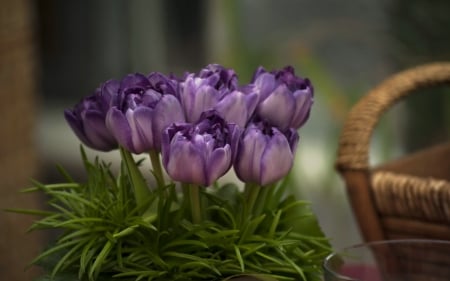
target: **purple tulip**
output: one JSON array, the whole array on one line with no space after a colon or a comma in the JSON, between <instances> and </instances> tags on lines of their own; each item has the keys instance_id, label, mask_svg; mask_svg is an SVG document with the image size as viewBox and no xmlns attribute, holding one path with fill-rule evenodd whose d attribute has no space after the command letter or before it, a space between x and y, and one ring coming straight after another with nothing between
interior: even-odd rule
<instances>
[{"instance_id":1,"label":"purple tulip","mask_svg":"<svg viewBox=\"0 0 450 281\"><path fill-rule=\"evenodd\" d=\"M141 74L131 74L122 79L117 97L113 105L108 112L106 120L108 127L119 143L126 149L134 153L140 153L152 150L160 151L161 147L161 139L163 131L170 125L175 122L184 122L185 118L179 101L175 95L177 86L175 81L159 73L152 73L147 77Z\"/></svg>"},{"instance_id":2,"label":"purple tulip","mask_svg":"<svg viewBox=\"0 0 450 281\"><path fill-rule=\"evenodd\" d=\"M229 124L214 111L208 111L203 113L200 121L196 124L174 124L166 129L163 136L162 151L162 158L164 167L172 179L177 181L205 186L210 185L229 170L234 160L239 137L239 127L233 124Z\"/></svg>"},{"instance_id":3,"label":"purple tulip","mask_svg":"<svg viewBox=\"0 0 450 281\"><path fill-rule=\"evenodd\" d=\"M201 114L206 111L214 108L217 103L226 95L237 88L237 77L234 71L216 64L212 64L201 70L199 74L188 74L180 85L180 97L181 103L185 111L186 118L188 122L193 123L197 122L200 118Z\"/></svg>"},{"instance_id":4,"label":"purple tulip","mask_svg":"<svg viewBox=\"0 0 450 281\"><path fill-rule=\"evenodd\" d=\"M109 151L117 148L118 144L112 133L108 130L105 121L107 112L110 107L111 102L119 87L119 81L109 80L96 89L94 94L85 98L75 105L74 110L66 109L64 112L65 119L79 139L87 146L94 149L102 151Z\"/></svg>"},{"instance_id":5,"label":"purple tulip","mask_svg":"<svg viewBox=\"0 0 450 281\"><path fill-rule=\"evenodd\" d=\"M267 185L275 182L286 176L292 167L297 144L299 139L298 132L292 128L283 133L279 129L261 121L256 123L250 123L247 127L240 139L238 151L234 165L234 168L238 178L244 182L255 183L262 185Z\"/></svg>"},{"instance_id":6,"label":"purple tulip","mask_svg":"<svg viewBox=\"0 0 450 281\"><path fill-rule=\"evenodd\" d=\"M238 86L238 81L237 76L234 70L225 68L218 64L210 64L201 70L198 76L203 79L207 79L211 77L216 77L214 78L215 82L211 85L219 91L223 89L230 90L236 90Z\"/></svg>"},{"instance_id":7,"label":"purple tulip","mask_svg":"<svg viewBox=\"0 0 450 281\"><path fill-rule=\"evenodd\" d=\"M277 71L267 72L261 67L257 69L252 80L254 91L258 93L259 97L259 104L256 111L259 116L269 122L273 125L285 130L289 128L299 129L308 120L311 107L313 103L313 88L309 79L304 79L296 76L293 68L289 66L281 70Z\"/></svg>"},{"instance_id":8,"label":"purple tulip","mask_svg":"<svg viewBox=\"0 0 450 281\"><path fill-rule=\"evenodd\" d=\"M236 90L232 92L225 95L214 107L214 108L222 118L223 118L229 123L233 123L243 128L244 128L249 120L253 113L256 108L258 100L258 96L255 92L245 93L241 91Z\"/></svg>"}]
</instances>

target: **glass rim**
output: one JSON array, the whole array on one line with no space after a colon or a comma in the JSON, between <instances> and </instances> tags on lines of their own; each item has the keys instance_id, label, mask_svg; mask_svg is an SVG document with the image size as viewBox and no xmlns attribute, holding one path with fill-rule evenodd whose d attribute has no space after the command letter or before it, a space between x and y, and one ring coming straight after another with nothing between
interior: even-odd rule
<instances>
[{"instance_id":1,"label":"glass rim","mask_svg":"<svg viewBox=\"0 0 450 281\"><path fill-rule=\"evenodd\" d=\"M422 238L418 238L408 239L407 238L403 239L381 240L367 242L363 242L346 247L340 249L332 252L323 260L322 266L324 273L331 274L335 278L339 278L340 280L353 281L358 281L360 280L340 274L336 272L328 266L330 260L337 255L349 250L359 248L365 247L370 248L373 246L381 245L398 244L441 244L450 245L450 240L430 239Z\"/></svg>"}]
</instances>

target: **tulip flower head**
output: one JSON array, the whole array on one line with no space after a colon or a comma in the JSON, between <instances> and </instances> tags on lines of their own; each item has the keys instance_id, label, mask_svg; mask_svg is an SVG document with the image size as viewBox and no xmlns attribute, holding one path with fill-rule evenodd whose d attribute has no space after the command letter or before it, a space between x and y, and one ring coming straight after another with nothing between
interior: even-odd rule
<instances>
[{"instance_id":1,"label":"tulip flower head","mask_svg":"<svg viewBox=\"0 0 450 281\"><path fill-rule=\"evenodd\" d=\"M246 93L243 91L235 90L235 91L228 93L219 101L217 103L214 108L218 113L221 116L229 123L233 123L243 128L244 128L250 119L256 108L258 100L258 96L255 92Z\"/></svg>"},{"instance_id":2,"label":"tulip flower head","mask_svg":"<svg viewBox=\"0 0 450 281\"><path fill-rule=\"evenodd\" d=\"M171 178L177 181L204 186L210 185L229 170L235 157L236 147L238 143L239 133L239 127L233 124L228 124L214 111L208 111L203 113L199 122L195 124L183 123L185 124L174 124L166 129L163 136L162 151L162 156L164 167Z\"/></svg>"},{"instance_id":3,"label":"tulip flower head","mask_svg":"<svg viewBox=\"0 0 450 281\"><path fill-rule=\"evenodd\" d=\"M106 82L96 89L94 94L85 98L75 105L74 109L65 109L64 114L65 118L71 128L82 143L91 148L102 151L109 151L117 148L118 144L112 133L107 128L105 121L106 115L112 100L119 86L119 82L112 80Z\"/></svg>"},{"instance_id":4,"label":"tulip flower head","mask_svg":"<svg viewBox=\"0 0 450 281\"><path fill-rule=\"evenodd\" d=\"M176 82L159 73L152 73L147 77L141 74L131 74L122 79L115 103L108 112L107 117L107 125L120 144L128 150L134 153L141 153L145 151L153 150L160 151L161 147L161 140L162 132L171 124L175 122L184 122L185 118L179 101L176 96Z\"/></svg>"},{"instance_id":5,"label":"tulip flower head","mask_svg":"<svg viewBox=\"0 0 450 281\"><path fill-rule=\"evenodd\" d=\"M241 181L251 183L256 183L260 185L267 185L275 182L286 176L292 167L297 144L299 139L297 131L291 128L285 132L280 131L277 127L272 127L267 121L258 121L260 122L250 123L242 135L239 143L238 152L234 165L235 172Z\"/></svg>"},{"instance_id":6,"label":"tulip flower head","mask_svg":"<svg viewBox=\"0 0 450 281\"><path fill-rule=\"evenodd\" d=\"M262 68L258 68L254 75L252 82L256 92L259 96L259 104L256 110L261 119L265 119L273 125L285 130L289 128L299 129L308 120L313 100L313 88L309 79L304 79L296 76L293 68L289 66L281 70L277 71L267 72Z\"/></svg>"},{"instance_id":7,"label":"tulip flower head","mask_svg":"<svg viewBox=\"0 0 450 281\"><path fill-rule=\"evenodd\" d=\"M183 108L184 108L187 121L191 123L195 123L199 120L202 113L215 107L218 102L227 94L237 89L237 77L234 71L218 65L212 64L201 70L198 75L192 73L187 75L184 81L180 83L180 98Z\"/></svg>"},{"instance_id":8,"label":"tulip flower head","mask_svg":"<svg viewBox=\"0 0 450 281\"><path fill-rule=\"evenodd\" d=\"M203 79L208 79L214 76L214 78L210 80L212 86L219 91L224 90L233 90L237 89L238 83L237 75L233 69L228 69L218 64L210 64L201 70L198 76Z\"/></svg>"}]
</instances>

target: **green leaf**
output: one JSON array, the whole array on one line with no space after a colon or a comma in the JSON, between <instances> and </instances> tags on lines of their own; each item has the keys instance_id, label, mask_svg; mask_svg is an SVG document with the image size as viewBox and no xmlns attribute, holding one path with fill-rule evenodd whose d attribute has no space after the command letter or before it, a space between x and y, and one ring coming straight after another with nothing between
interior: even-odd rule
<instances>
[{"instance_id":1,"label":"green leaf","mask_svg":"<svg viewBox=\"0 0 450 281\"><path fill-rule=\"evenodd\" d=\"M282 212L282 210L278 210L276 213L274 218L270 226L269 233L268 231L268 236L273 238L275 235L276 230L278 226Z\"/></svg>"},{"instance_id":2,"label":"green leaf","mask_svg":"<svg viewBox=\"0 0 450 281\"><path fill-rule=\"evenodd\" d=\"M220 275L221 274L219 270L215 267L207 262L199 260L195 260L197 261L187 262L180 264L180 270L183 271L188 271L189 269L193 269L197 270L200 268L205 268L211 270L217 274L218 275Z\"/></svg>"},{"instance_id":3,"label":"green leaf","mask_svg":"<svg viewBox=\"0 0 450 281\"><path fill-rule=\"evenodd\" d=\"M239 243L242 243L250 237L261 223L263 222L266 216L265 214L264 214L252 219L246 224L245 225L240 238Z\"/></svg>"},{"instance_id":4,"label":"green leaf","mask_svg":"<svg viewBox=\"0 0 450 281\"><path fill-rule=\"evenodd\" d=\"M120 149L121 155L127 169L128 174L133 184L135 198L138 206L142 206L151 193L139 169L130 152L126 151L122 146Z\"/></svg>"},{"instance_id":5,"label":"green leaf","mask_svg":"<svg viewBox=\"0 0 450 281\"><path fill-rule=\"evenodd\" d=\"M39 255L30 263L32 264L36 264L38 261L48 257L53 254L62 250L66 248L72 247L72 246L77 244L79 242L75 240L76 241L70 241L63 243L57 245L50 248Z\"/></svg>"},{"instance_id":6,"label":"green leaf","mask_svg":"<svg viewBox=\"0 0 450 281\"><path fill-rule=\"evenodd\" d=\"M82 247L83 247L86 242L90 240L88 239L85 239L81 240L76 240L77 242L56 264L53 269L51 275L54 276L61 270L63 270L69 266L68 264L65 264L68 259L69 261L69 258L73 258L73 255Z\"/></svg>"},{"instance_id":7,"label":"green leaf","mask_svg":"<svg viewBox=\"0 0 450 281\"><path fill-rule=\"evenodd\" d=\"M70 183L75 183L75 181L69 174L61 165L58 165L56 166L59 173Z\"/></svg>"},{"instance_id":8,"label":"green leaf","mask_svg":"<svg viewBox=\"0 0 450 281\"><path fill-rule=\"evenodd\" d=\"M223 281L279 281L279 280L274 278L269 275L261 274L241 274L237 275L231 276L222 280Z\"/></svg>"},{"instance_id":9,"label":"green leaf","mask_svg":"<svg viewBox=\"0 0 450 281\"><path fill-rule=\"evenodd\" d=\"M47 184L40 184L40 183L38 184L42 186L40 187L36 187L36 186L28 188L21 190L22 193L26 193L38 191L43 189L44 188L45 190L62 189L71 189L78 188L81 186L77 183L67 183Z\"/></svg>"},{"instance_id":10,"label":"green leaf","mask_svg":"<svg viewBox=\"0 0 450 281\"><path fill-rule=\"evenodd\" d=\"M239 248L238 246L234 245L233 245L235 253L236 253L236 257L238 261L242 272L246 271L245 270L245 264Z\"/></svg>"},{"instance_id":11,"label":"green leaf","mask_svg":"<svg viewBox=\"0 0 450 281\"><path fill-rule=\"evenodd\" d=\"M42 215L41 219L33 224L31 230L47 228L61 230L58 238L50 248L39 256L35 263L46 264L44 268L53 273L56 279L68 272L70 280L108 280L108 276L129 280L164 280L183 281L187 280L206 281L229 277L251 277L266 281L297 281L304 277L309 280L317 280L321 261L330 250L328 239L324 236L309 204L285 193L288 184L281 183L274 187L267 187L258 194L253 215L241 219L246 202L242 192L235 184L217 185L200 192L200 199L205 208L204 219L198 224L192 224L186 198L177 193L175 182L150 192L144 180L133 180L133 174L142 176L134 159L130 170L123 160L119 176L112 172L109 164L103 163L97 158L93 162L89 162L83 150L82 155L88 179L83 183L70 182L47 185L35 182L33 187L25 192L40 191L46 193L49 199L47 205L55 209L50 211L14 209L25 214ZM140 182L149 191L145 198L137 198L136 182Z\"/></svg>"},{"instance_id":12,"label":"green leaf","mask_svg":"<svg viewBox=\"0 0 450 281\"><path fill-rule=\"evenodd\" d=\"M208 248L208 244L207 244L204 242L196 240L176 240L175 241L162 245L161 250L165 251L166 250L173 248L176 248L180 246L194 246L206 249Z\"/></svg>"},{"instance_id":13,"label":"green leaf","mask_svg":"<svg viewBox=\"0 0 450 281\"><path fill-rule=\"evenodd\" d=\"M97 256L93 264L90 268L88 275L89 279L93 281L98 275L101 271L101 267L107 257L113 246L113 242L109 240L108 240L103 247L101 251Z\"/></svg>"},{"instance_id":14,"label":"green leaf","mask_svg":"<svg viewBox=\"0 0 450 281\"><path fill-rule=\"evenodd\" d=\"M3 209L4 211L9 212L24 214L31 215L43 216L47 216L55 214L55 213L50 211L36 210L29 209L11 208L6 208L8 209Z\"/></svg>"},{"instance_id":15,"label":"green leaf","mask_svg":"<svg viewBox=\"0 0 450 281\"><path fill-rule=\"evenodd\" d=\"M84 274L87 273L88 268L92 258L95 254L96 252L96 248L93 248L93 245L98 243L100 242L95 239L91 239L83 248L80 258L80 266L78 275L80 279L81 279Z\"/></svg>"},{"instance_id":16,"label":"green leaf","mask_svg":"<svg viewBox=\"0 0 450 281\"><path fill-rule=\"evenodd\" d=\"M136 224L126 228L119 232L115 234L113 234L113 238L118 239L116 238L121 238L128 235L132 234L132 233L140 226Z\"/></svg>"},{"instance_id":17,"label":"green leaf","mask_svg":"<svg viewBox=\"0 0 450 281\"><path fill-rule=\"evenodd\" d=\"M291 265L302 278L305 281L307 281L306 277L303 271L293 260L288 257L287 256L283 251L278 248L277 247L277 252Z\"/></svg>"}]
</instances>

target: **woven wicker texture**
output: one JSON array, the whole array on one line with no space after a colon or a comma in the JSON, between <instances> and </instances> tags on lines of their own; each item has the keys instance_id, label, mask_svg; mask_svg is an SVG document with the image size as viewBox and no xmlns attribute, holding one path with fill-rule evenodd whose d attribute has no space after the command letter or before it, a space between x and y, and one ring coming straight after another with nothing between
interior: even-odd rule
<instances>
[{"instance_id":1,"label":"woven wicker texture","mask_svg":"<svg viewBox=\"0 0 450 281\"><path fill-rule=\"evenodd\" d=\"M373 189L375 202L380 214L416 219L421 219L432 222L441 222L450 224L450 210L449 206L450 198L450 183L444 180L438 180L431 178L423 178L381 171L375 173L372 177L372 185L377 187ZM398 200L402 198L405 200Z\"/></svg>"},{"instance_id":2,"label":"woven wicker texture","mask_svg":"<svg viewBox=\"0 0 450 281\"><path fill-rule=\"evenodd\" d=\"M437 85L450 85L450 63L434 63L413 68L394 75L366 94L351 110L344 125L339 143L337 164L337 168L345 180L350 201L365 241L399 238L426 238L450 240L450 142L436 146L430 147L384 164L376 168L370 167L369 162L370 141L373 131L384 112L398 102L417 90Z\"/></svg>"},{"instance_id":3,"label":"woven wicker texture","mask_svg":"<svg viewBox=\"0 0 450 281\"><path fill-rule=\"evenodd\" d=\"M337 165L339 169L369 169L369 158L370 139L374 129L383 113L401 99L405 97L415 90L435 85L444 84L450 84L450 63L436 63L427 65L416 67L394 75L364 96L351 110L344 125L339 143Z\"/></svg>"}]
</instances>

